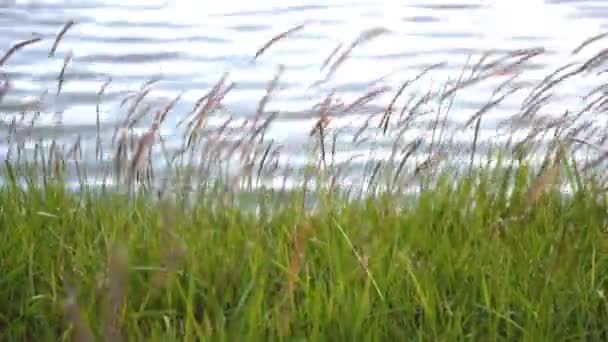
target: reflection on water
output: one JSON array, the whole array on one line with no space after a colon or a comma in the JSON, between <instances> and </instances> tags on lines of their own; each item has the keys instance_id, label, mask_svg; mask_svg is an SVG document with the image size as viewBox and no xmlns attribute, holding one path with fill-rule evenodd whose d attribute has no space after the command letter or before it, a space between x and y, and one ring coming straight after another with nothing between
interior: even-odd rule
<instances>
[{"instance_id":1,"label":"reflection on water","mask_svg":"<svg viewBox=\"0 0 608 342\"><path fill-rule=\"evenodd\" d=\"M64 126L47 134L76 134L94 131L96 123L95 107L98 89L109 76L113 80L103 100L101 118L111 123L122 113L117 104L127 91L139 88L142 83L157 77L162 80L155 88L154 95L164 100L185 91L175 113L187 113L194 102L227 70L238 87L223 101L235 117L251 115L280 63L286 67L280 94L270 102L268 110L279 108L285 112L268 133L268 137L284 141L295 160L304 156L298 148L314 121L305 110L318 101L318 95L334 87L346 100L359 96L375 79L388 74L384 81L397 86L404 80L413 77L426 67L439 62L447 62L420 83L421 89L457 78L470 55L478 57L485 50L505 51L522 48L543 47L546 53L534 59L519 81L523 84L539 80L556 67L571 60L571 49L588 37L603 32L608 5L598 1L532 0L389 0L377 1L335 0L331 2L308 0L293 5L275 0L205 2L189 0L152 1L132 0L53 1L49 0L11 1L3 0L0 4L0 50L5 51L15 42L37 36L45 37L44 42L19 51L1 70L12 80L12 91L0 108L5 113L19 109L25 98L33 99L49 89L47 113L42 114L39 125L51 127L60 119ZM387 28L390 32L358 48L322 90L309 86L325 77L319 66L339 42L349 43L363 30L379 26ZM453 106L451 120L463 121L489 100L492 86L505 80L497 79L465 90ZM497 121L515 110L521 97L514 96L488 115L482 126L480 139L492 139ZM254 52L271 37L299 23L308 23L305 29L276 45L253 64L252 59ZM558 89L555 106L571 103L597 80L581 79L567 89ZM79 22L65 36L54 59L48 59L48 50L61 26L70 18ZM65 54L73 50L73 59L66 71L62 94L56 98L57 79ZM173 117L165 132L169 135L178 117ZM386 104L392 94L387 94L382 103Z\"/></svg>"}]
</instances>

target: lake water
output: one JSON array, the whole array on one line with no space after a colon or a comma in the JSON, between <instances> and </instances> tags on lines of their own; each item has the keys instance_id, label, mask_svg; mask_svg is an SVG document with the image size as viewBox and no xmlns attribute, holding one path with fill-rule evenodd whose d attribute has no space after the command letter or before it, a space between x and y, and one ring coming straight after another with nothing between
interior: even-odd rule
<instances>
[{"instance_id":1,"label":"lake water","mask_svg":"<svg viewBox=\"0 0 608 342\"><path fill-rule=\"evenodd\" d=\"M308 110L328 88L335 88L344 99L353 99L365 92L371 82L387 74L386 82L396 86L434 63L445 62L444 66L420 82L420 90L433 85L438 87L449 78L457 78L469 57L478 58L483 51L543 47L547 51L534 59L520 80L525 83L539 80L554 69L572 60L571 50L589 37L608 30L608 1L542 0L401 0L367 1L349 0L282 2L276 0L203 2L190 0L145 1L123 0L57 1L37 0L0 0L0 51L5 51L16 42L36 35L46 38L42 43L30 46L18 52L1 69L11 80L13 89L0 108L5 116L47 90L45 109L37 124L41 137L73 139L77 134L86 138L95 133L97 92L108 76L113 79L102 104L102 120L112 123L126 111L117 104L127 91L137 89L145 82L157 77L161 78L151 96L170 98L186 91L173 113L188 113L196 100L227 71L237 86L223 101L234 118L251 116L280 63L286 66L281 92L270 102L268 110L279 109L283 111L266 136L281 142L293 162L305 156L301 147L316 119ZM339 42L350 43L362 30L382 26L390 32L358 48L322 90L309 86L324 77L320 65ZM450 115L452 122L463 122L490 99L492 87L505 80L496 79L468 89L459 96ZM481 139L492 140L498 121L519 109L518 97L514 97L489 114L482 124ZM576 104L578 96L598 82L596 78L582 78L557 92L555 106ZM253 64L252 58L258 48L275 35L300 23L308 23L304 29L272 47ZM55 36L65 22L71 19L78 21L63 38L54 59L47 56ZM56 97L57 79L65 55L71 49L75 55L65 74L66 79L61 94ZM170 137L179 117L174 116L162 132ZM598 51L604 40L588 48L587 57ZM471 139L473 133L462 131L460 139L464 144ZM219 124L226 119L217 114L209 124ZM352 153L346 144L341 152L345 158ZM62 128L55 128L59 117Z\"/></svg>"}]
</instances>

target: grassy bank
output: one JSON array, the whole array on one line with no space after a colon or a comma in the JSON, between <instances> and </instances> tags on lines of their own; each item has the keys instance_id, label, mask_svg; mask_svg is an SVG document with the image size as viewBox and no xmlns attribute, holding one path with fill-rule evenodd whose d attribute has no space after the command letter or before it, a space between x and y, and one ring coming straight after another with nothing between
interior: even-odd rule
<instances>
[{"instance_id":1,"label":"grassy bank","mask_svg":"<svg viewBox=\"0 0 608 342\"><path fill-rule=\"evenodd\" d=\"M234 197L219 193L200 195L193 206L183 201L157 201L148 197L130 198L111 192L68 192L60 183L25 190L9 185L0 189L0 264L2 268L0 299L0 336L6 341L87 339L90 334L135 341L210 340L241 341L270 340L350 341L377 340L523 340L527 341L606 340L608 313L608 203L591 182L581 182L570 197L549 190L531 199L532 179L523 168L511 177L514 188L500 188L504 176L488 172L453 183L449 177L439 177L434 187L422 191L415 201L402 201L403 197L385 195L348 202L331 195L319 196L315 211L302 211L302 193L294 192L279 207L259 197L260 213L248 212L233 204Z\"/></svg>"},{"instance_id":2,"label":"grassy bank","mask_svg":"<svg viewBox=\"0 0 608 342\"><path fill-rule=\"evenodd\" d=\"M546 110L555 90L569 79L603 73L604 50L583 61L566 64L533 86L517 80L530 61L546 52L540 48L482 54L477 62L464 68L462 76L433 91L416 83L438 64L396 87L379 86L377 80L358 98L345 100L335 90L319 96L307 115L314 118L291 149L267 137L268 129L283 113L268 106L281 89L282 67L253 112L230 116L222 102L238 84L229 82L227 73L201 95L189 112L173 113L181 97L147 102L159 80L152 80L126 95L112 116L116 123L102 122L104 92L111 92L111 79L101 83L97 96L95 135L82 133L51 140L35 123L42 113L44 99L2 115L6 164L0 166L0 339L10 341L104 340L109 341L249 341L268 340L353 341L370 340L479 341L512 340L521 341L608 340L608 220L605 170L606 160L606 84L601 84L571 108ZM487 104L466 118L450 116L450 109L460 90L497 77L501 82ZM496 137L481 138L486 114L507 97L526 88L531 91L512 116L496 124ZM328 70L322 86L361 44L384 32L376 28L364 32L338 54L332 53L320 70ZM45 41L40 37L15 44L0 60L0 67L17 57L19 50ZM305 28L299 26L270 40L255 55L254 61L290 34ZM68 23L53 42L49 59L64 47L59 41L74 23ZM73 60L67 52L56 92L57 97ZM288 161L296 152L311 158L309 164L292 166ZM581 43L573 55L606 37L605 33ZM12 91L10 78L0 86L0 101ZM260 188L281 178L285 181L270 192ZM164 137L164 127L175 134Z\"/></svg>"}]
</instances>

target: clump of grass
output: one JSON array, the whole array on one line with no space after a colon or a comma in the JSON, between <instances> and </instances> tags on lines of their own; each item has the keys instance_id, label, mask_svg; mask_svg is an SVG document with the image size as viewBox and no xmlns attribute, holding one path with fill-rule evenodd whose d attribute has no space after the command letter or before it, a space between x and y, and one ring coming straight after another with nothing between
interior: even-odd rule
<instances>
[{"instance_id":1,"label":"clump of grass","mask_svg":"<svg viewBox=\"0 0 608 342\"><path fill-rule=\"evenodd\" d=\"M7 309L0 316L0 339L5 340L215 340L399 340L416 338L422 340L606 340L608 333L604 323L608 317L608 219L605 178L601 168L607 157L605 127L592 119L606 113L605 85L592 90L579 108L567 109L559 116L542 114L556 87L573 78L598 70L606 54L603 50L589 60L560 67L531 88L519 111L500 125L509 142L483 149L479 141L482 119L509 96L526 88L515 82L524 64L545 52L540 48L518 50L499 56L489 53L439 90L417 88L417 81L443 64L432 65L395 89L376 81L355 101L345 101L335 89L321 96L311 112L315 117L306 146L311 158L300 171L304 176L290 189L286 185L291 168L283 163L281 142L266 139L267 130L283 112L267 109L274 96L280 96L282 65L251 115L240 122L226 114L217 127L208 123L226 109L222 102L238 84L228 82L227 72L195 102L191 112L175 121L182 147L169 152L161 133L176 105L181 95L157 105L149 100L159 79L147 82L120 101L126 112L115 123L109 147L103 146L105 125L100 118L102 96L112 87L108 78L97 93L95 162L101 165L102 185L96 188L85 161L87 141L78 136L71 145L54 138L49 142L34 136L40 106L26 107L11 117L8 131L9 151L0 176L0 265L5 272L0 278L0 304ZM457 127L448 127L450 108L462 89L495 77L509 76L494 92L490 100ZM341 42L322 64L321 70L329 69L326 78L312 86L328 82L339 66L362 44L386 32L382 27L363 31L340 55ZM472 128L472 147L454 152L451 133ZM255 59L306 25L299 25L272 38L254 54ZM338 160L337 151L345 145L370 146L369 151ZM389 158L376 158L373 142L392 137ZM20 49L41 39L16 43L1 59L0 66ZM61 96L61 86L73 53L69 49L59 76L57 96ZM49 56L53 57L60 39L74 23L69 21L57 35ZM263 182L283 176L282 187L262 187ZM367 115L360 126L350 125L344 117ZM605 37L599 35L580 44L575 53ZM368 158L363 170L353 172L356 159ZM389 94L389 101L379 108L370 106ZM78 179L78 192L71 189L72 171ZM0 91L2 96L11 91L8 78Z\"/></svg>"},{"instance_id":2,"label":"clump of grass","mask_svg":"<svg viewBox=\"0 0 608 342\"><path fill-rule=\"evenodd\" d=\"M422 191L415 201L402 196L369 197L350 202L332 195L324 196L315 214L301 208L299 193L292 193L279 209L262 197L254 198L264 216L246 210L227 194L202 195L193 206L182 200L169 204L146 197L131 198L112 192L69 192L60 184L24 189L14 185L0 189L0 226L0 263L4 271L0 301L3 307L1 340L55 340L71 332L85 341L90 335L123 336L125 340L258 340L262 339L353 340L399 340L415 338L425 340L458 340L466 337L478 340L602 340L608 337L605 322L608 317L608 275L608 201L597 193L590 181L566 198L553 189L536 196L532 207L528 195L534 179L524 166L512 175L514 189L499 189L500 176L486 172L453 183L447 174L440 177L435 187ZM64 301L68 306L67 320L62 310ZM71 289L72 282L78 290L77 300ZM69 279L64 276L67 270L74 275Z\"/></svg>"}]
</instances>

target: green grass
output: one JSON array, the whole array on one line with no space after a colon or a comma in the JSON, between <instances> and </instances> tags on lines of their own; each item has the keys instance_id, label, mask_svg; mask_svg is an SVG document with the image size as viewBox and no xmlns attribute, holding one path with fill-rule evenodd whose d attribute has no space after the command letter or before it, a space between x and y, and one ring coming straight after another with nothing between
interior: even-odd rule
<instances>
[{"instance_id":1,"label":"green grass","mask_svg":"<svg viewBox=\"0 0 608 342\"><path fill-rule=\"evenodd\" d=\"M608 339L608 203L590 180L579 183L571 197L548 191L533 204L527 193L531 178L523 167L509 179L515 182L510 192L503 186L504 174L485 171L454 183L450 177L437 176L437 181L413 199L403 201L404 196L381 195L349 202L334 195L319 195L315 211L303 211L302 193L294 192L279 205L260 200L260 212L247 211L233 203L235 197L209 193L199 196L193 206L185 200L159 201L146 196L130 197L109 191L68 192L60 182L25 189L9 184L0 189L0 307L0 337L7 341L45 341L72 340L79 329L102 338L109 328L118 327L127 341L254 341L261 340L354 341L373 340L478 341L515 340L519 341L604 340ZM87 326L77 329L75 316L66 316L78 311ZM76 305L66 306L72 289L76 292Z\"/></svg>"}]
</instances>

